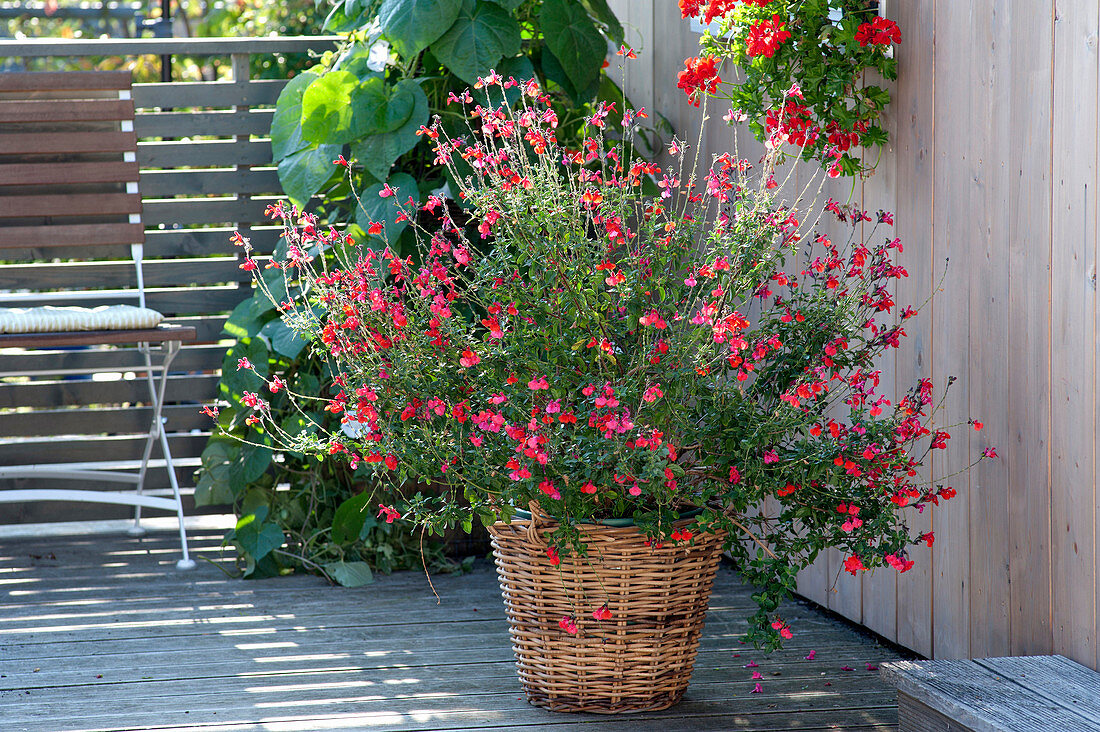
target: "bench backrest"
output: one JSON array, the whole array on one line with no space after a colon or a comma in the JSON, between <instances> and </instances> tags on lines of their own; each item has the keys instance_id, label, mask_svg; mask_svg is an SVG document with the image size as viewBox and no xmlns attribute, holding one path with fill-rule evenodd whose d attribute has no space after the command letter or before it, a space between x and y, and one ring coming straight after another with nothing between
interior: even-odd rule
<instances>
[{"instance_id":1,"label":"bench backrest","mask_svg":"<svg viewBox=\"0 0 1100 732\"><path fill-rule=\"evenodd\" d=\"M83 304L93 305L135 301L145 305L141 267L143 234L130 71L0 73L0 260L35 262L24 267L6 267L0 285L0 305ZM90 281L85 267L75 279L71 268L49 266L56 259L102 259L102 276Z\"/></svg>"}]
</instances>

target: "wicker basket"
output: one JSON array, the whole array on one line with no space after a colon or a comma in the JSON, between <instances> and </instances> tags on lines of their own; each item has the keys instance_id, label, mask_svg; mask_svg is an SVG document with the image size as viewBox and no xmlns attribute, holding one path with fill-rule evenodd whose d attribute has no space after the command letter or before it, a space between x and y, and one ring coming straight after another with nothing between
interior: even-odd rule
<instances>
[{"instance_id":1,"label":"wicker basket","mask_svg":"<svg viewBox=\"0 0 1100 732\"><path fill-rule=\"evenodd\" d=\"M547 557L545 537L554 525L536 517L536 521L514 519L511 524L499 523L489 528L520 679L531 703L556 711L613 713L666 709L680 701L689 683L724 537L711 534L696 536L691 543L666 543L659 547L647 546L645 537L633 527L586 526L588 559L563 558L557 567ZM577 635L570 635L558 625L563 616L575 616ZM591 612L606 603L612 615L610 620L596 621Z\"/></svg>"}]
</instances>

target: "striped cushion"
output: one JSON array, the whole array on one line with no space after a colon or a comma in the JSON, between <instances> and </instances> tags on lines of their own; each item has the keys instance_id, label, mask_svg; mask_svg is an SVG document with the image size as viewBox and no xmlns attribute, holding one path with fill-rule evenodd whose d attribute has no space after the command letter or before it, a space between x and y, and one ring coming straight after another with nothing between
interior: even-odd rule
<instances>
[{"instance_id":1,"label":"striped cushion","mask_svg":"<svg viewBox=\"0 0 1100 732\"><path fill-rule=\"evenodd\" d=\"M163 316L154 310L127 305L115 305L92 308L47 306L30 308L0 308L0 333L39 333L106 330L124 330L154 328L163 320Z\"/></svg>"}]
</instances>

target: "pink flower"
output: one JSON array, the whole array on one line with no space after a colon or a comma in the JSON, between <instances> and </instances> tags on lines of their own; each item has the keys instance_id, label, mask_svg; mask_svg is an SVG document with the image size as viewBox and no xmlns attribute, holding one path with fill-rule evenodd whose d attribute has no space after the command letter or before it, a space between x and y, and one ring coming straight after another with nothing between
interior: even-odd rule
<instances>
[{"instance_id":1,"label":"pink flower","mask_svg":"<svg viewBox=\"0 0 1100 732\"><path fill-rule=\"evenodd\" d=\"M805 660L814 660L815 658L816 651L811 649L807 656L804 656Z\"/></svg>"},{"instance_id":2,"label":"pink flower","mask_svg":"<svg viewBox=\"0 0 1100 732\"><path fill-rule=\"evenodd\" d=\"M400 513L393 508L380 503L379 506L378 517L382 517L384 516L387 523L392 524L395 519L400 518Z\"/></svg>"},{"instance_id":3,"label":"pink flower","mask_svg":"<svg viewBox=\"0 0 1100 732\"><path fill-rule=\"evenodd\" d=\"M546 390L550 388L547 379L544 377L538 377L537 379L533 379L528 382L528 388L532 390Z\"/></svg>"},{"instance_id":4,"label":"pink flower","mask_svg":"<svg viewBox=\"0 0 1100 732\"><path fill-rule=\"evenodd\" d=\"M561 399L557 400L554 400L548 403L545 409L546 413L551 414L559 413L561 410Z\"/></svg>"},{"instance_id":5,"label":"pink flower","mask_svg":"<svg viewBox=\"0 0 1100 732\"><path fill-rule=\"evenodd\" d=\"M758 665L755 661L751 661L743 666L745 667L743 668L754 668L758 667L759 663Z\"/></svg>"},{"instance_id":6,"label":"pink flower","mask_svg":"<svg viewBox=\"0 0 1100 732\"><path fill-rule=\"evenodd\" d=\"M770 449L764 453L763 462L767 464L775 463L779 461L779 457L774 449Z\"/></svg>"},{"instance_id":7,"label":"pink flower","mask_svg":"<svg viewBox=\"0 0 1100 732\"><path fill-rule=\"evenodd\" d=\"M238 361L237 370L246 369L250 370L254 368L252 363L246 358L240 358Z\"/></svg>"},{"instance_id":8,"label":"pink flower","mask_svg":"<svg viewBox=\"0 0 1100 732\"><path fill-rule=\"evenodd\" d=\"M752 680L761 680L763 677L762 673L758 671L754 671L752 675Z\"/></svg>"},{"instance_id":9,"label":"pink flower","mask_svg":"<svg viewBox=\"0 0 1100 732\"><path fill-rule=\"evenodd\" d=\"M466 368L470 368L476 365L481 361L480 357L469 349L466 349L463 353L459 360L460 365Z\"/></svg>"},{"instance_id":10,"label":"pink flower","mask_svg":"<svg viewBox=\"0 0 1100 732\"><path fill-rule=\"evenodd\" d=\"M507 397L501 393L496 393L491 396L489 401L494 405L498 405L507 401Z\"/></svg>"},{"instance_id":11,"label":"pink flower","mask_svg":"<svg viewBox=\"0 0 1100 732\"><path fill-rule=\"evenodd\" d=\"M866 670L869 671L874 671L878 670L878 667L872 663L868 662L867 664L866 662Z\"/></svg>"},{"instance_id":12,"label":"pink flower","mask_svg":"<svg viewBox=\"0 0 1100 732\"><path fill-rule=\"evenodd\" d=\"M760 683L756 683L753 689L750 693L754 693L754 694L763 692L762 686Z\"/></svg>"},{"instance_id":13,"label":"pink flower","mask_svg":"<svg viewBox=\"0 0 1100 732\"><path fill-rule=\"evenodd\" d=\"M559 626L562 630L571 635L577 635L578 629L575 620L570 616L563 616L559 622Z\"/></svg>"},{"instance_id":14,"label":"pink flower","mask_svg":"<svg viewBox=\"0 0 1100 732\"><path fill-rule=\"evenodd\" d=\"M649 403L651 403L664 396L659 384L657 384L648 388L643 395L643 400Z\"/></svg>"},{"instance_id":15,"label":"pink flower","mask_svg":"<svg viewBox=\"0 0 1100 732\"><path fill-rule=\"evenodd\" d=\"M612 614L606 603L592 612L592 617L598 621L610 620L612 618Z\"/></svg>"},{"instance_id":16,"label":"pink flower","mask_svg":"<svg viewBox=\"0 0 1100 732\"><path fill-rule=\"evenodd\" d=\"M539 483L539 489L551 498L555 500L561 500L561 495L551 481L544 480Z\"/></svg>"},{"instance_id":17,"label":"pink flower","mask_svg":"<svg viewBox=\"0 0 1100 732\"><path fill-rule=\"evenodd\" d=\"M640 495L642 491L638 485L634 483L628 491L629 495L636 497Z\"/></svg>"},{"instance_id":18,"label":"pink flower","mask_svg":"<svg viewBox=\"0 0 1100 732\"><path fill-rule=\"evenodd\" d=\"M729 482L736 484L740 482L741 478L741 474L736 466L731 466L729 472Z\"/></svg>"},{"instance_id":19,"label":"pink flower","mask_svg":"<svg viewBox=\"0 0 1100 732\"><path fill-rule=\"evenodd\" d=\"M556 566L560 565L560 558L556 547L547 547L546 551L549 561L552 566Z\"/></svg>"},{"instance_id":20,"label":"pink flower","mask_svg":"<svg viewBox=\"0 0 1100 732\"><path fill-rule=\"evenodd\" d=\"M667 328L667 324L655 310L651 310L649 313L639 318L639 324L646 326L652 326L658 329L663 329Z\"/></svg>"}]
</instances>

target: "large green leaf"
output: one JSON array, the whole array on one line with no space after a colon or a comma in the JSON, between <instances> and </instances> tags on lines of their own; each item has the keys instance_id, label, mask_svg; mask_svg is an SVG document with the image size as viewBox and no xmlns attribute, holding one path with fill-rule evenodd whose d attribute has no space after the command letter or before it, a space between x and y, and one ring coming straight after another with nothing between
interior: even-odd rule
<instances>
[{"instance_id":1,"label":"large green leaf","mask_svg":"<svg viewBox=\"0 0 1100 732\"><path fill-rule=\"evenodd\" d=\"M267 510L259 511L255 513L247 515L240 519L233 533L232 538L242 550L248 553L254 561L258 561L285 543L286 537L280 528L276 524L265 522Z\"/></svg>"},{"instance_id":2,"label":"large green leaf","mask_svg":"<svg viewBox=\"0 0 1100 732\"><path fill-rule=\"evenodd\" d=\"M594 81L600 70L607 54L607 43L583 7L579 3L569 0L545 0L539 17L546 45L560 63L576 90L585 89Z\"/></svg>"},{"instance_id":3,"label":"large green leaf","mask_svg":"<svg viewBox=\"0 0 1100 732\"><path fill-rule=\"evenodd\" d=\"M301 150L309 144L302 138L302 98L307 86L320 77L312 72L305 72L290 80L279 95L272 121L270 133L273 161L277 163L287 156Z\"/></svg>"},{"instance_id":4,"label":"large green leaf","mask_svg":"<svg viewBox=\"0 0 1100 732\"><path fill-rule=\"evenodd\" d=\"M369 584L374 580L369 566L364 562L347 562L340 561L323 565L325 570L336 582L345 587L357 587Z\"/></svg>"},{"instance_id":5,"label":"large green leaf","mask_svg":"<svg viewBox=\"0 0 1100 732\"><path fill-rule=\"evenodd\" d=\"M230 315L223 328L223 333L237 339L244 338L250 338L258 333L263 324L257 307L256 296L239 302Z\"/></svg>"},{"instance_id":6,"label":"large green leaf","mask_svg":"<svg viewBox=\"0 0 1100 732\"><path fill-rule=\"evenodd\" d=\"M281 319L277 318L264 325L259 334L269 345L271 351L293 360L299 355L308 342L300 337L295 331L284 323Z\"/></svg>"},{"instance_id":7,"label":"large green leaf","mask_svg":"<svg viewBox=\"0 0 1100 732\"><path fill-rule=\"evenodd\" d=\"M520 49L521 28L511 14L498 5L478 0L464 0L462 8L455 22L447 32L431 45L431 51L450 71L463 80L473 84L479 76L485 76L503 57L517 55Z\"/></svg>"},{"instance_id":8,"label":"large green leaf","mask_svg":"<svg viewBox=\"0 0 1100 732\"><path fill-rule=\"evenodd\" d=\"M384 0L377 13L378 19L387 38L401 56L407 59L414 56L435 41L453 25L462 7L462 0Z\"/></svg>"},{"instance_id":9,"label":"large green leaf","mask_svg":"<svg viewBox=\"0 0 1100 732\"><path fill-rule=\"evenodd\" d=\"M298 207L304 207L311 197L318 192L333 175L336 170L333 162L340 153L343 145L335 144L324 144L312 146L292 154L280 161L278 165L278 176L284 192Z\"/></svg>"},{"instance_id":10,"label":"large green leaf","mask_svg":"<svg viewBox=\"0 0 1100 732\"><path fill-rule=\"evenodd\" d=\"M581 5L587 9L590 15L603 25L605 32L612 42L616 44L623 44L625 39L623 27L610 7L606 0L580 0Z\"/></svg>"},{"instance_id":11,"label":"large green leaf","mask_svg":"<svg viewBox=\"0 0 1100 732\"><path fill-rule=\"evenodd\" d=\"M239 446L222 440L211 440L201 454L201 465L198 482L195 489L194 498L197 506L231 504L236 496L230 478L230 467L239 457Z\"/></svg>"},{"instance_id":12,"label":"large green leaf","mask_svg":"<svg viewBox=\"0 0 1100 732\"><path fill-rule=\"evenodd\" d=\"M599 88L599 78L594 78L591 84L586 88L578 90L564 70L560 62L549 49L543 47L540 57L541 68L547 79L558 84L562 89L575 103L579 105L589 101L595 96Z\"/></svg>"},{"instance_id":13,"label":"large green leaf","mask_svg":"<svg viewBox=\"0 0 1100 732\"><path fill-rule=\"evenodd\" d=\"M268 447L260 445L244 444L241 449L238 460L230 465L229 472L230 481L233 485L235 490L252 485L263 475L272 462L272 450Z\"/></svg>"},{"instance_id":14,"label":"large green leaf","mask_svg":"<svg viewBox=\"0 0 1100 732\"><path fill-rule=\"evenodd\" d=\"M513 11L525 2L525 0L489 0L492 2L500 6L509 11Z\"/></svg>"},{"instance_id":15,"label":"large green leaf","mask_svg":"<svg viewBox=\"0 0 1100 732\"><path fill-rule=\"evenodd\" d=\"M419 84L411 80L404 80L397 85L402 90L401 95L411 95L414 101L411 114L403 125L395 130L371 135L351 145L351 153L353 158L363 165L369 173L379 180L385 180L394 162L402 155L413 148L420 139L417 133L420 127L427 124L429 120L429 102Z\"/></svg>"},{"instance_id":16,"label":"large green leaf","mask_svg":"<svg viewBox=\"0 0 1100 732\"><path fill-rule=\"evenodd\" d=\"M374 494L369 491L364 491L342 502L335 512L332 524L332 541L341 544L359 539L366 523L375 516L370 507Z\"/></svg>"},{"instance_id":17,"label":"large green leaf","mask_svg":"<svg viewBox=\"0 0 1100 732\"><path fill-rule=\"evenodd\" d=\"M302 135L305 140L321 144L343 144L351 141L357 136L352 128L352 95L359 87L359 78L347 71L332 71L310 83L302 95Z\"/></svg>"},{"instance_id":18,"label":"large green leaf","mask_svg":"<svg viewBox=\"0 0 1100 732\"><path fill-rule=\"evenodd\" d=\"M388 85L380 78L368 78L358 86L351 95L351 103L354 109L351 125L355 139L365 135L392 132L402 127L412 115L416 102L415 93L411 87L420 88L413 81L405 82L394 85Z\"/></svg>"},{"instance_id":19,"label":"large green leaf","mask_svg":"<svg viewBox=\"0 0 1100 732\"><path fill-rule=\"evenodd\" d=\"M356 214L356 223L366 231L373 222L384 224L387 243L394 244L404 229L408 226L407 222L397 222L396 220L402 208L407 208L407 200L411 196L415 201L419 202L419 193L416 181L410 174L398 173L389 178L388 184L395 192L394 196L383 198L379 195L383 189L383 184L379 183L364 190L361 194L361 202ZM415 210L409 213L415 216Z\"/></svg>"}]
</instances>

